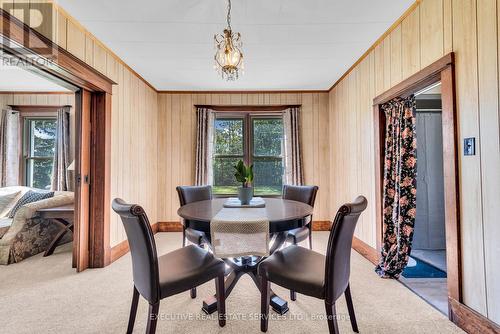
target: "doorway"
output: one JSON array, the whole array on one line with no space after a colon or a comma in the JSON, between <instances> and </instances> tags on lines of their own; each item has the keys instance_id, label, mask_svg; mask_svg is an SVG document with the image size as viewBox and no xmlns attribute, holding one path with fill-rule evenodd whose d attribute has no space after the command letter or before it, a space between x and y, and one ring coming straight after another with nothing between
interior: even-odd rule
<instances>
[{"instance_id":1,"label":"doorway","mask_svg":"<svg viewBox=\"0 0 500 334\"><path fill-rule=\"evenodd\" d=\"M0 138L2 145L0 152L1 168L0 195L3 199L0 209L0 264L14 266L28 259L35 266L42 266L48 256L60 257L60 253L68 253L63 258L71 258L74 220L74 199L75 187L74 176L76 132L76 123L75 94L79 88L68 84L63 84L50 80L31 71L31 66L20 62L15 58L3 55L0 65L0 111L1 115ZM23 212L23 208L29 205L37 209L31 213ZM68 265L76 267L76 258Z\"/></svg>"},{"instance_id":2,"label":"doorway","mask_svg":"<svg viewBox=\"0 0 500 334\"><path fill-rule=\"evenodd\" d=\"M30 66L30 71L61 85L71 85L77 87L78 91L75 95L75 118L76 126L75 135L77 139L75 145L75 181L74 248L73 252L77 271L93 268L104 267L110 263L109 219L110 187L111 103L112 86L114 82L33 29L2 9L0 10L0 52L2 60L7 58ZM34 50L43 50L43 55Z\"/></svg>"},{"instance_id":3,"label":"doorway","mask_svg":"<svg viewBox=\"0 0 500 334\"><path fill-rule=\"evenodd\" d=\"M446 268L445 272L446 281L441 283L441 293L443 293L442 287L446 287L446 296L441 295L440 300L448 306L439 308L444 310L448 309L448 316L452 321L454 313L452 306L461 302L461 269L460 252L458 168L454 75L454 54L450 53L374 99L374 112L376 188L376 221L377 245L380 250L383 239L383 227L382 223L383 201L384 146L385 134L385 116L379 106L397 97L406 97L423 92L431 92L429 88L435 89L434 94L439 92L440 100L434 95L434 102L419 102L421 116L417 116L421 123L420 128L428 126L435 138L429 138L431 145L425 145L423 150L428 149L428 154L436 158L430 167L440 169L432 171L432 177L442 180L442 201L433 203L432 214L436 225L422 225L419 229L415 228L416 246L424 250L428 247L439 249L445 240ZM424 204L420 219L429 220L431 213L429 206L425 207L425 203L431 200L435 201L433 193L430 197L421 196L419 205L419 191L417 182L417 205L420 209ZM421 262L439 270L439 264L432 265L431 256L424 251L420 253ZM425 174L427 167L423 164L425 168L420 183L425 188ZM432 145L433 141L438 140L440 135L442 139L442 144ZM429 115L430 109L439 109L440 113L434 110L434 114ZM443 221L444 213L444 232L438 220ZM434 240L428 238L430 232L432 236L440 236ZM410 265L418 265L418 257ZM440 189L440 183L431 185ZM424 137L421 141L425 144L425 132L423 132ZM436 103L429 106L425 103ZM422 96L419 100L425 100ZM441 131L437 130L440 126ZM434 188L429 190L436 191ZM431 177L430 173L427 178Z\"/></svg>"},{"instance_id":4,"label":"doorway","mask_svg":"<svg viewBox=\"0 0 500 334\"><path fill-rule=\"evenodd\" d=\"M446 265L446 241L444 195L443 137L442 132L442 116L441 83L437 82L415 94L416 108L417 166L417 177L416 216L412 247L409 262L399 279L403 284L444 314L448 314L448 303Z\"/></svg>"}]
</instances>

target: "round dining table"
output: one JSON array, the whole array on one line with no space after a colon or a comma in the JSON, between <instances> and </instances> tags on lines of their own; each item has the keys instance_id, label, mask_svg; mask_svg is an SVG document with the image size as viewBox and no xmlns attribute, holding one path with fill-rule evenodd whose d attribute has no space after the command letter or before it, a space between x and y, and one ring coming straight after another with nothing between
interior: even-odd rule
<instances>
[{"instance_id":1,"label":"round dining table","mask_svg":"<svg viewBox=\"0 0 500 334\"><path fill-rule=\"evenodd\" d=\"M310 223L310 218L313 212L313 208L305 203L277 198L264 198L266 217L269 221L269 231L271 235L270 255L281 247L287 240L287 232L296 228L302 227ZM179 208L177 212L179 216L183 218L183 223L186 228L191 228L198 231L205 232L208 241L210 244L210 222L222 208L228 198L216 198L211 200L207 200L189 203ZM226 263L228 268L225 279L225 296L227 298L238 281L244 274L248 274L260 290L260 278L257 271L257 266L265 258L258 256L246 256L244 257L223 259ZM285 314L288 310L288 303L271 291L271 307L280 314ZM217 310L217 301L215 296L211 296L204 300L202 308L205 313L210 314Z\"/></svg>"}]
</instances>

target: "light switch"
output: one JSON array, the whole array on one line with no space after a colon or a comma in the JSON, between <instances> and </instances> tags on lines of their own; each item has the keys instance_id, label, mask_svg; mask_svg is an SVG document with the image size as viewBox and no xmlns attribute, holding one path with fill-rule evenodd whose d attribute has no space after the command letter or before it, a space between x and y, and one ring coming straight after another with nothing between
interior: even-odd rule
<instances>
[{"instance_id":1,"label":"light switch","mask_svg":"<svg viewBox=\"0 0 500 334\"><path fill-rule=\"evenodd\" d=\"M471 138L464 138L464 155L466 156L475 155L475 138L473 137Z\"/></svg>"}]
</instances>

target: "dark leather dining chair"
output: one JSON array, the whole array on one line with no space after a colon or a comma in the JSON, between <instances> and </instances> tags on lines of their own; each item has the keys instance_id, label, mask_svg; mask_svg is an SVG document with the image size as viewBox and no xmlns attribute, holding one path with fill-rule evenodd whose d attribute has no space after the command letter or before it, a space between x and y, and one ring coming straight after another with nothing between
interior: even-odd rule
<instances>
[{"instance_id":1,"label":"dark leather dining chair","mask_svg":"<svg viewBox=\"0 0 500 334\"><path fill-rule=\"evenodd\" d=\"M177 186L176 189L178 194L180 206L183 206L190 203L199 201L208 200L212 200L212 187L209 185L205 186ZM197 231L190 228L186 228L183 223L183 246L184 248L186 239L191 242L197 245L201 245L205 242L207 242L206 235L204 232Z\"/></svg>"},{"instance_id":2,"label":"dark leather dining chair","mask_svg":"<svg viewBox=\"0 0 500 334\"><path fill-rule=\"evenodd\" d=\"M284 185L282 192L282 198L284 199L296 201L304 203L314 207L315 202L318 189L318 186L304 186ZM302 227L294 229L288 232L287 239L291 240L294 245L307 239L309 240L309 249L312 249L312 215L306 217L307 221L306 225ZM296 295L295 291L291 290L290 293L290 297L292 301L296 301Z\"/></svg>"},{"instance_id":3,"label":"dark leather dining chair","mask_svg":"<svg viewBox=\"0 0 500 334\"><path fill-rule=\"evenodd\" d=\"M205 186L177 186L176 189L178 194L180 206L183 206L190 203L199 201L208 200L212 200L212 187L209 185ZM209 244L208 238L204 232L198 231L188 227L186 229L186 224L182 224L183 232L183 237L182 246L184 247L186 244L186 240L203 248L203 244ZM196 298L196 288L193 288L190 292L191 298Z\"/></svg>"},{"instance_id":4,"label":"dark leather dining chair","mask_svg":"<svg viewBox=\"0 0 500 334\"><path fill-rule=\"evenodd\" d=\"M367 208L367 199L360 195L353 203L345 204L339 208L331 228L326 256L308 249L293 245L276 252L259 264L258 271L261 278L261 331L266 332L268 328L268 320L270 296L270 281L285 288L293 290L303 294L324 300L327 316L329 333L339 333L335 304L340 295L345 294L348 310L353 331L358 332L358 329L349 286L351 248L354 232L359 216Z\"/></svg>"},{"instance_id":5,"label":"dark leather dining chair","mask_svg":"<svg viewBox=\"0 0 500 334\"><path fill-rule=\"evenodd\" d=\"M316 186L305 186L283 185L282 198L284 199L298 201L309 205L313 207L315 203L317 192L319 188ZM306 226L292 230L288 232L288 237L292 240L293 244L297 244L304 240L309 239L309 248L312 249L312 235L311 231L312 225L312 215L307 218L309 223Z\"/></svg>"},{"instance_id":6,"label":"dark leather dining chair","mask_svg":"<svg viewBox=\"0 0 500 334\"><path fill-rule=\"evenodd\" d=\"M136 316L139 296L140 295L148 301L149 305L148 323L146 333L155 333L159 310L160 300L185 291L209 281L215 278L219 321L221 327L225 326L225 310L224 279L225 265L223 261L215 258L212 254L197 246L190 245L158 257L153 233L145 211L141 206L134 204L129 204L118 198L113 200L112 205L113 210L120 215L123 224L126 232L131 254L134 286L132 302L128 325L127 333L132 333Z\"/></svg>"}]
</instances>

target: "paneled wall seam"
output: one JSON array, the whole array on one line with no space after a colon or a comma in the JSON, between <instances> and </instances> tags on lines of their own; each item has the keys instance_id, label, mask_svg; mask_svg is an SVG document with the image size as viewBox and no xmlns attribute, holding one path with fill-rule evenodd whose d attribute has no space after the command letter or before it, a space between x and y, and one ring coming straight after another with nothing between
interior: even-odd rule
<instances>
[{"instance_id":1,"label":"paneled wall seam","mask_svg":"<svg viewBox=\"0 0 500 334\"><path fill-rule=\"evenodd\" d=\"M477 80L478 108L478 112L477 116L478 120L478 133L479 145L476 144L476 149L479 156L479 181L481 189L479 196L481 204L482 212L484 212L483 188L483 174L482 161L483 159L481 149L481 107L480 86L481 84L479 67L480 65L479 44L478 11L478 7L477 0L475 0L476 5L475 8L476 9L475 14L476 18L475 22L476 36L475 44L477 63L478 70L476 72ZM485 233L484 224L484 216L482 213L481 218L481 224L483 240L481 247L483 252L483 259L482 257L484 274L483 276L485 291L488 291L488 287L486 267L486 248L484 240ZM488 316L488 295L489 294L485 293L485 306L486 316Z\"/></svg>"}]
</instances>

